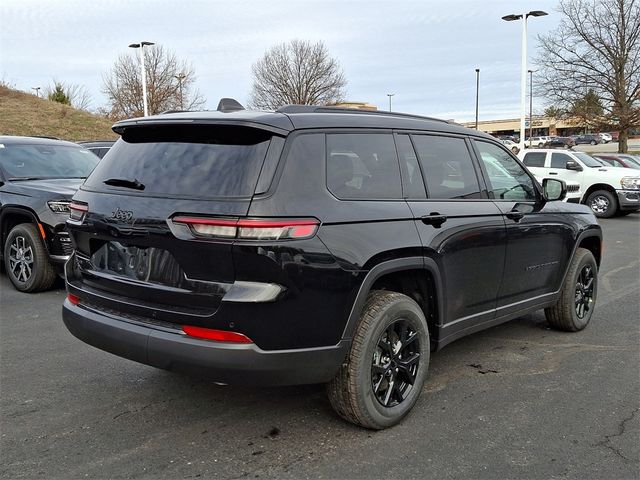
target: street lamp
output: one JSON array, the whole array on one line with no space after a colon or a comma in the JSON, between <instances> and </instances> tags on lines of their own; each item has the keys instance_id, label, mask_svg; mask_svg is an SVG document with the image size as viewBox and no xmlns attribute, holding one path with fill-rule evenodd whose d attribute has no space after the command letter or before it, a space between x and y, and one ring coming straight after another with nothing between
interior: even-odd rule
<instances>
[{"instance_id":1,"label":"street lamp","mask_svg":"<svg viewBox=\"0 0 640 480\"><path fill-rule=\"evenodd\" d=\"M41 88L41 87L37 86L39 87L31 87L32 90L35 90L36 94L36 95L39 99L39 92Z\"/></svg>"},{"instance_id":2,"label":"street lamp","mask_svg":"<svg viewBox=\"0 0 640 480\"><path fill-rule=\"evenodd\" d=\"M532 85L532 76L535 71L530 69L528 72L530 75L530 85L529 89L530 93L529 119L529 147L531 147L532 129L532 98L533 94Z\"/></svg>"},{"instance_id":3,"label":"street lamp","mask_svg":"<svg viewBox=\"0 0 640 480\"><path fill-rule=\"evenodd\" d=\"M389 98L389 112L393 111L392 110L392 97L396 94L394 93L388 93L387 95Z\"/></svg>"},{"instance_id":4,"label":"street lamp","mask_svg":"<svg viewBox=\"0 0 640 480\"><path fill-rule=\"evenodd\" d=\"M180 109L184 111L183 100L183 96L182 83L185 78L186 78L186 74L182 73L177 74L179 75L174 76L178 81L179 86L180 102Z\"/></svg>"},{"instance_id":5,"label":"street lamp","mask_svg":"<svg viewBox=\"0 0 640 480\"><path fill-rule=\"evenodd\" d=\"M501 17L504 21L510 21L523 20L522 41L522 47L521 60L522 64L521 71L521 110L520 133L520 138L519 147L523 151L525 143L524 139L525 135L526 111L526 85L527 63L527 21L528 17L538 17L548 15L545 11L536 10L523 14L512 14Z\"/></svg>"},{"instance_id":6,"label":"street lamp","mask_svg":"<svg viewBox=\"0 0 640 480\"><path fill-rule=\"evenodd\" d=\"M476 75L476 100L475 121L475 129L478 130L478 122L479 100L479 78L480 70L481 69L477 68L475 69Z\"/></svg>"},{"instance_id":7,"label":"street lamp","mask_svg":"<svg viewBox=\"0 0 640 480\"><path fill-rule=\"evenodd\" d=\"M140 48L141 66L141 77L143 96L143 106L144 116L148 116L147 98L146 79L146 75L144 61L144 47L154 45L154 42L143 41L143 42L131 44L128 46L131 48Z\"/></svg>"}]
</instances>

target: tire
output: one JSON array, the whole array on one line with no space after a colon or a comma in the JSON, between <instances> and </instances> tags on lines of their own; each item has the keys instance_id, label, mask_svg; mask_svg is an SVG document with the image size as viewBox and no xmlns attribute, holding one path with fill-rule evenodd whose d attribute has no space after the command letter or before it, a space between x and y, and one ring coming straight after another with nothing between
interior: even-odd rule
<instances>
[{"instance_id":1,"label":"tire","mask_svg":"<svg viewBox=\"0 0 640 480\"><path fill-rule=\"evenodd\" d=\"M384 291L373 291L369 295L356 329L349 354L332 381L327 384L327 392L331 405L340 416L349 422L368 428L377 430L393 426L402 420L416 403L421 391L427 374L430 351L428 326L423 312L415 301L400 293ZM408 358L415 360L403 368L399 362ZM402 336L410 340L402 346Z\"/></svg>"},{"instance_id":2,"label":"tire","mask_svg":"<svg viewBox=\"0 0 640 480\"><path fill-rule=\"evenodd\" d=\"M30 293L50 289L57 277L56 270L50 262L45 248L36 225L26 223L17 225L10 231L4 246L4 264L7 275L17 290Z\"/></svg>"},{"instance_id":3,"label":"tire","mask_svg":"<svg viewBox=\"0 0 640 480\"><path fill-rule=\"evenodd\" d=\"M595 140L592 140L590 143L590 144L595 146L597 143Z\"/></svg>"},{"instance_id":4,"label":"tire","mask_svg":"<svg viewBox=\"0 0 640 480\"><path fill-rule=\"evenodd\" d=\"M578 248L571 263L561 290L561 296L557 303L552 307L545 309L545 314L547 321L551 327L562 331L575 332L585 328L593 315L597 296L597 278L598 268L594 256L588 249Z\"/></svg>"},{"instance_id":5,"label":"tire","mask_svg":"<svg viewBox=\"0 0 640 480\"><path fill-rule=\"evenodd\" d=\"M592 210L596 217L601 218L609 218L615 215L618 209L617 199L615 197L611 192L604 190L600 190L592 193L588 196L586 203Z\"/></svg>"}]
</instances>

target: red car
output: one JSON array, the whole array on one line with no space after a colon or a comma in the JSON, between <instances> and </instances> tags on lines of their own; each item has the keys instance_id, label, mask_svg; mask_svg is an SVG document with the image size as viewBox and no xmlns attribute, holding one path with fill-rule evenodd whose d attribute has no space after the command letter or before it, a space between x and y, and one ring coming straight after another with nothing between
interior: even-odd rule
<instances>
[{"instance_id":1,"label":"red car","mask_svg":"<svg viewBox=\"0 0 640 480\"><path fill-rule=\"evenodd\" d=\"M591 155L615 167L629 168L636 169L640 169L640 162L632 157L631 155L617 154L596 154Z\"/></svg>"}]
</instances>

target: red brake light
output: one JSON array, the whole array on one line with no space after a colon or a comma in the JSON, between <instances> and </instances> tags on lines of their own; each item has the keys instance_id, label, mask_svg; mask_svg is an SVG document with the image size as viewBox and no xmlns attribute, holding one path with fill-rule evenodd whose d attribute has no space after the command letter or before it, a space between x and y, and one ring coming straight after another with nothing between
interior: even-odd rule
<instances>
[{"instance_id":1,"label":"red brake light","mask_svg":"<svg viewBox=\"0 0 640 480\"><path fill-rule=\"evenodd\" d=\"M320 222L315 219L221 219L179 216L172 219L173 222L188 225L194 234L204 236L218 238L232 238L258 240L303 239L312 237L316 232Z\"/></svg>"},{"instance_id":2,"label":"red brake light","mask_svg":"<svg viewBox=\"0 0 640 480\"><path fill-rule=\"evenodd\" d=\"M217 341L221 342L240 343L248 344L253 343L251 339L241 333L191 326L182 326L182 330L188 335L195 338Z\"/></svg>"},{"instance_id":3,"label":"red brake light","mask_svg":"<svg viewBox=\"0 0 640 480\"><path fill-rule=\"evenodd\" d=\"M82 223L86 214L88 211L88 205L79 203L72 201L69 206L70 210L70 220L76 223Z\"/></svg>"},{"instance_id":4,"label":"red brake light","mask_svg":"<svg viewBox=\"0 0 640 480\"><path fill-rule=\"evenodd\" d=\"M80 302L80 298L75 295L71 294L68 294L67 297L68 301L74 305L78 305Z\"/></svg>"}]
</instances>

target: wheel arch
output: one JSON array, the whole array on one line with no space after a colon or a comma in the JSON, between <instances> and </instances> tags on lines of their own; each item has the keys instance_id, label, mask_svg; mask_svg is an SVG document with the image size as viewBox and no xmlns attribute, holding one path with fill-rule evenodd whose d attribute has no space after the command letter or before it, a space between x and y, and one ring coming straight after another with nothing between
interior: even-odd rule
<instances>
[{"instance_id":1,"label":"wheel arch","mask_svg":"<svg viewBox=\"0 0 640 480\"><path fill-rule=\"evenodd\" d=\"M3 252L6 239L10 231L17 225L23 223L32 223L38 225L39 221L37 215L30 209L26 207L20 207L6 206L0 212L0 246ZM46 242L43 243L48 252L48 248Z\"/></svg>"},{"instance_id":2,"label":"wheel arch","mask_svg":"<svg viewBox=\"0 0 640 480\"><path fill-rule=\"evenodd\" d=\"M442 279L437 265L433 259L422 257L406 257L378 263L369 271L361 284L350 313L342 336L343 340L352 338L366 301L367 297L372 290L388 290L404 294L416 301L424 313L427 320L432 345L436 345L442 318L443 298Z\"/></svg>"},{"instance_id":3,"label":"wheel arch","mask_svg":"<svg viewBox=\"0 0 640 480\"><path fill-rule=\"evenodd\" d=\"M588 197L594 192L600 190L605 190L611 193L615 196L617 191L611 185L604 183L597 183L590 186L587 190L583 196L581 203L586 204Z\"/></svg>"}]
</instances>

